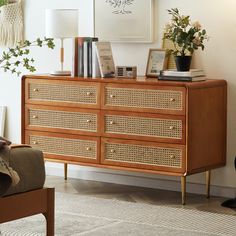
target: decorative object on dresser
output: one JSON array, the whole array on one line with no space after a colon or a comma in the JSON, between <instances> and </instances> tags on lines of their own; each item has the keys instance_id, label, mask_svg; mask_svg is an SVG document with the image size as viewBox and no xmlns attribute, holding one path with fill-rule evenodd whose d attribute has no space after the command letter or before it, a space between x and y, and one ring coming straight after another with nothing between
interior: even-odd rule
<instances>
[{"instance_id":1,"label":"decorative object on dresser","mask_svg":"<svg viewBox=\"0 0 236 236\"><path fill-rule=\"evenodd\" d=\"M208 38L205 29L203 29L198 21L191 23L190 16L184 16L180 15L178 8L173 8L167 11L172 16L170 24L166 24L165 30L163 38L172 41L174 45L174 48L169 50L169 53L175 54L175 59L177 70L182 71L188 71L190 68L192 56L193 52L199 48L204 49L204 41Z\"/></svg>"},{"instance_id":2,"label":"decorative object on dresser","mask_svg":"<svg viewBox=\"0 0 236 236\"><path fill-rule=\"evenodd\" d=\"M168 56L167 58L166 50L162 49L150 49L149 52L147 64L146 69L146 76L149 77L158 77L158 74L159 76L161 70L163 70L167 68Z\"/></svg>"},{"instance_id":3,"label":"decorative object on dresser","mask_svg":"<svg viewBox=\"0 0 236 236\"><path fill-rule=\"evenodd\" d=\"M154 7L153 9L154 1L152 0L137 0L139 1L131 0L95 0L94 3L94 28L95 36L99 38L101 41L120 42L150 43L153 42L153 14Z\"/></svg>"},{"instance_id":4,"label":"decorative object on dresser","mask_svg":"<svg viewBox=\"0 0 236 236\"><path fill-rule=\"evenodd\" d=\"M36 148L43 150L46 160L64 163L65 167L65 178L67 178L67 163L90 166L173 176L181 177L182 204L185 204L186 184L186 176L206 171L207 197L210 193L210 173L212 169L224 166L226 161L226 108L227 86L225 80L209 80L194 83L159 81L155 79L135 78L137 79L101 79L85 80L81 78L55 77L35 75L23 76L22 83L22 142L27 143Z\"/></svg>"},{"instance_id":5,"label":"decorative object on dresser","mask_svg":"<svg viewBox=\"0 0 236 236\"><path fill-rule=\"evenodd\" d=\"M103 77L114 77L115 75L115 66L112 51L110 42L95 42L96 49L97 53L99 66L102 78Z\"/></svg>"},{"instance_id":6,"label":"decorative object on dresser","mask_svg":"<svg viewBox=\"0 0 236 236\"><path fill-rule=\"evenodd\" d=\"M61 70L51 72L52 75L69 75L72 73L69 71L65 71L63 67L64 61L64 39L67 38L72 38L78 36L78 10L76 9L46 9L45 14L45 19L46 37L53 38L60 38L61 42L60 58L61 66Z\"/></svg>"},{"instance_id":7,"label":"decorative object on dresser","mask_svg":"<svg viewBox=\"0 0 236 236\"><path fill-rule=\"evenodd\" d=\"M205 74L203 70L199 69L191 69L188 71L184 71L168 70L164 70L160 72L160 76L157 78L160 80L165 80L182 81L190 81L188 82L202 81L206 80Z\"/></svg>"},{"instance_id":8,"label":"decorative object on dresser","mask_svg":"<svg viewBox=\"0 0 236 236\"><path fill-rule=\"evenodd\" d=\"M137 67L135 66L116 66L116 73L115 73L117 78L136 78L137 76Z\"/></svg>"}]
</instances>

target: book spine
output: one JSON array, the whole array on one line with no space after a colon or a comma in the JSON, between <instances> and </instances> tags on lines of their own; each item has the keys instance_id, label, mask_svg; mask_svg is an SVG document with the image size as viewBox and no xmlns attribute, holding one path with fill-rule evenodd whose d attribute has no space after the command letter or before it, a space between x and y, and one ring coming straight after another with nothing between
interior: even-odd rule
<instances>
[{"instance_id":1,"label":"book spine","mask_svg":"<svg viewBox=\"0 0 236 236\"><path fill-rule=\"evenodd\" d=\"M99 66L98 57L96 47L95 42L92 42L92 76L93 78L100 77L101 77L101 74Z\"/></svg>"},{"instance_id":2,"label":"book spine","mask_svg":"<svg viewBox=\"0 0 236 236\"><path fill-rule=\"evenodd\" d=\"M83 46L84 40L81 36L78 40L78 65L77 63L78 67L78 76L80 77L84 77L84 48Z\"/></svg>"},{"instance_id":3,"label":"book spine","mask_svg":"<svg viewBox=\"0 0 236 236\"><path fill-rule=\"evenodd\" d=\"M92 43L98 41L98 38L94 37L90 37L92 38L87 38L88 43L87 47L88 46L87 52L88 54L88 77L92 77L93 65L93 52Z\"/></svg>"},{"instance_id":4,"label":"book spine","mask_svg":"<svg viewBox=\"0 0 236 236\"><path fill-rule=\"evenodd\" d=\"M88 77L88 45L87 47L88 42L86 41L85 41L83 43L83 65L84 73L84 77Z\"/></svg>"},{"instance_id":5,"label":"book spine","mask_svg":"<svg viewBox=\"0 0 236 236\"><path fill-rule=\"evenodd\" d=\"M78 37L77 37L75 38L74 39L72 45L72 76L76 77L77 75L78 77L78 65L77 67L78 63Z\"/></svg>"}]
</instances>

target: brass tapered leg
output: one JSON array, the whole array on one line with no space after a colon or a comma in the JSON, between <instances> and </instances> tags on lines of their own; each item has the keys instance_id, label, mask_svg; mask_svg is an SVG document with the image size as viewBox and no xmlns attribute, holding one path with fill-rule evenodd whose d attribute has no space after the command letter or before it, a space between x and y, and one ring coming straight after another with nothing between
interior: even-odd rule
<instances>
[{"instance_id":1,"label":"brass tapered leg","mask_svg":"<svg viewBox=\"0 0 236 236\"><path fill-rule=\"evenodd\" d=\"M210 198L210 187L211 175L211 171L209 170L207 171L206 172L206 197L209 198Z\"/></svg>"},{"instance_id":2,"label":"brass tapered leg","mask_svg":"<svg viewBox=\"0 0 236 236\"><path fill-rule=\"evenodd\" d=\"M186 197L186 176L182 176L181 179L181 186L182 200L182 205L185 205Z\"/></svg>"},{"instance_id":3,"label":"brass tapered leg","mask_svg":"<svg viewBox=\"0 0 236 236\"><path fill-rule=\"evenodd\" d=\"M67 180L67 170L68 164L66 163L64 163L64 179Z\"/></svg>"}]
</instances>

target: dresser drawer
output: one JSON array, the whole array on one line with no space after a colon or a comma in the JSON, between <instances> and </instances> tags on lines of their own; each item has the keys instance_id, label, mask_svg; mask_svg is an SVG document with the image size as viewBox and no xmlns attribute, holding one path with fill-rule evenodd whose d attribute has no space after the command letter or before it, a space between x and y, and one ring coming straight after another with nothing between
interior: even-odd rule
<instances>
[{"instance_id":1,"label":"dresser drawer","mask_svg":"<svg viewBox=\"0 0 236 236\"><path fill-rule=\"evenodd\" d=\"M185 122L184 117L180 116L169 116L153 114L130 113L126 112L114 112L108 111L106 112L102 112L102 122L103 120L102 131L103 135L109 137L121 138L150 140L151 141L161 141L175 143L185 143Z\"/></svg>"},{"instance_id":2,"label":"dresser drawer","mask_svg":"<svg viewBox=\"0 0 236 236\"><path fill-rule=\"evenodd\" d=\"M152 113L179 114L185 114L185 88L181 88L168 86L167 87L153 86L138 86L132 85L132 87L129 85L105 84L102 88L102 94L103 98L102 105L103 109L108 109L123 110L130 111L130 110L143 112L146 111Z\"/></svg>"},{"instance_id":3,"label":"dresser drawer","mask_svg":"<svg viewBox=\"0 0 236 236\"><path fill-rule=\"evenodd\" d=\"M26 105L26 113L25 117L26 127L28 129L47 131L59 132L80 134L89 133L93 133L93 135L98 135L97 132L99 132L99 110L85 110L76 108L70 109L72 108L61 108L49 106L33 105Z\"/></svg>"},{"instance_id":4,"label":"dresser drawer","mask_svg":"<svg viewBox=\"0 0 236 236\"><path fill-rule=\"evenodd\" d=\"M73 135L66 135L51 133L42 132L26 131L26 142L32 146L32 147L43 151L45 155L45 157L55 159L66 160L86 162L97 163L99 162L99 147L100 143L99 138Z\"/></svg>"},{"instance_id":5,"label":"dresser drawer","mask_svg":"<svg viewBox=\"0 0 236 236\"><path fill-rule=\"evenodd\" d=\"M171 145L149 142L133 141L114 139L110 139L102 138L102 154L101 161L103 164L119 166L138 168L147 169L151 169L163 171L170 171L181 172L185 170L185 146L179 145Z\"/></svg>"},{"instance_id":6,"label":"dresser drawer","mask_svg":"<svg viewBox=\"0 0 236 236\"><path fill-rule=\"evenodd\" d=\"M100 107L99 99L100 93L100 88L99 84L95 83L80 82L70 81L54 81L48 80L50 81L30 79L26 79L26 85L25 90L26 96L26 103L39 104L59 105L66 106L70 105L70 106L98 108Z\"/></svg>"}]
</instances>

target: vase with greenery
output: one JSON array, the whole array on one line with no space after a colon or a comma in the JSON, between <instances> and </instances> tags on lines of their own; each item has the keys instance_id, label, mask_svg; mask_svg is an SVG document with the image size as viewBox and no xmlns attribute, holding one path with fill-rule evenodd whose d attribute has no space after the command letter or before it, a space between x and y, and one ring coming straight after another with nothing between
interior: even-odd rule
<instances>
[{"instance_id":1,"label":"vase with greenery","mask_svg":"<svg viewBox=\"0 0 236 236\"><path fill-rule=\"evenodd\" d=\"M166 11L170 14L172 18L170 23L166 24L164 32L164 39L170 40L174 44L174 49L169 50L169 53L174 54L176 62L177 70L187 71L190 67L192 55L194 51L200 48L204 51L204 42L208 37L205 29L202 29L201 24L197 21L191 23L190 16L186 16L180 15L179 11L176 7ZM183 59L183 67L177 63Z\"/></svg>"},{"instance_id":2,"label":"vase with greenery","mask_svg":"<svg viewBox=\"0 0 236 236\"><path fill-rule=\"evenodd\" d=\"M52 50L55 46L54 42L52 38L45 38L41 39L39 38L34 41L25 40L24 42L19 43L16 47L10 48L8 48L5 52L4 50L1 57L0 55L0 69L3 69L5 73L6 72L8 71L19 76L21 73L21 67L25 68L29 71L32 72L36 71L36 69L34 65L33 66L34 60L33 58L29 58L30 51L30 47L41 47L46 46Z\"/></svg>"}]
</instances>

